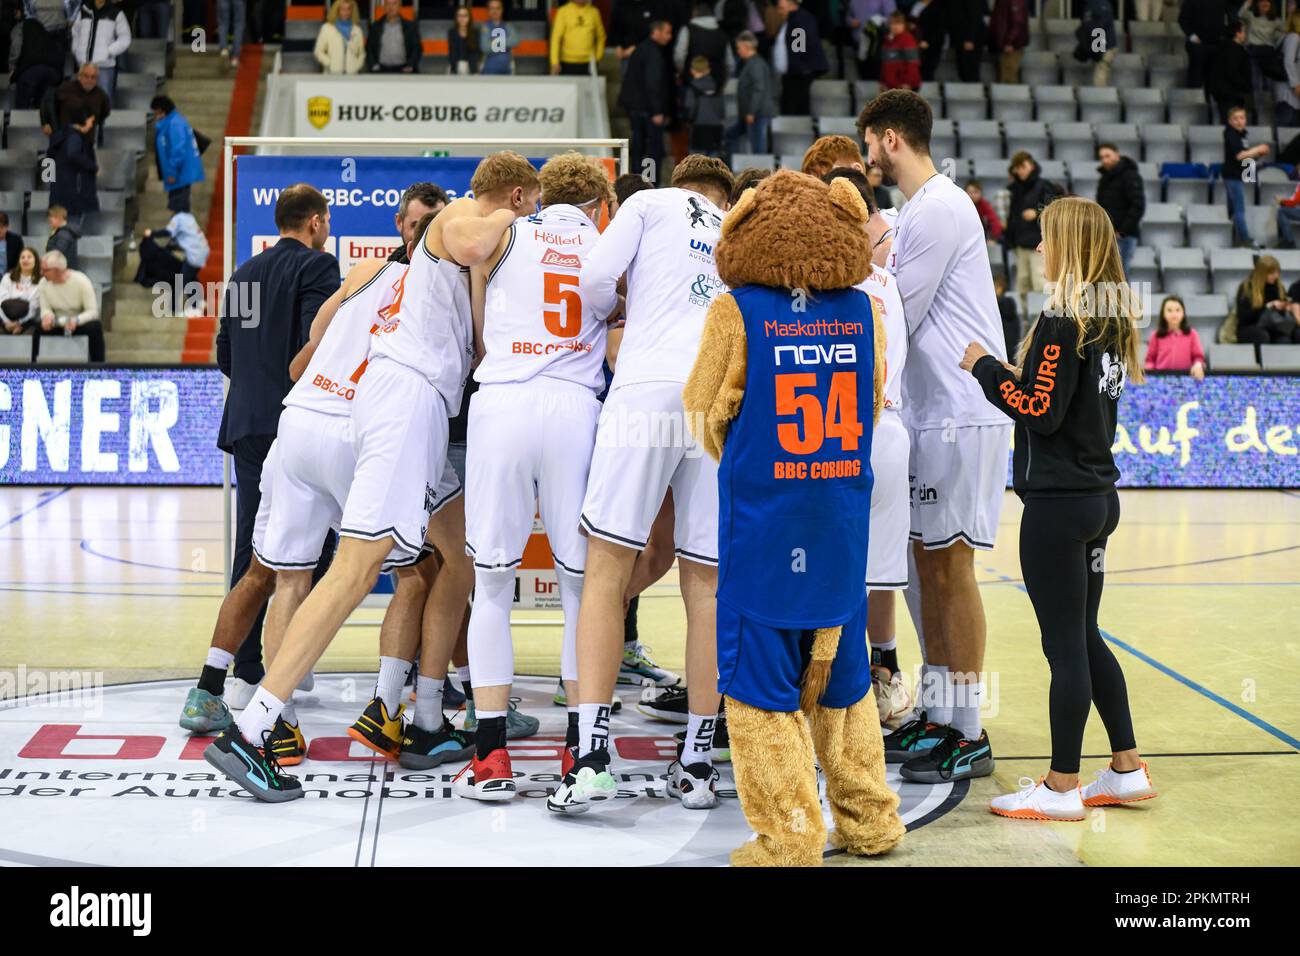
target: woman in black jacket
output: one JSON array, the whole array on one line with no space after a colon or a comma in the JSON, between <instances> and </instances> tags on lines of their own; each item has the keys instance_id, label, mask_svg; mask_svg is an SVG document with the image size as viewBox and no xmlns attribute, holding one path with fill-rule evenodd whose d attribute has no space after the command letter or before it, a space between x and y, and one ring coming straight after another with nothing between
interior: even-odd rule
<instances>
[{"instance_id":1,"label":"woman in black jacket","mask_svg":"<svg viewBox=\"0 0 1300 956\"><path fill-rule=\"evenodd\" d=\"M1041 217L1046 274L1055 289L1020 350L1018 369L1000 362L972 341L960 366L974 374L989 400L1015 422L1013 488L1025 503L1019 532L1023 581L1035 611L1051 673L1049 704L1052 755L1049 773L1037 783L1022 780L1022 790L992 800L992 812L1017 819L1084 820L1085 808L1135 802L1157 795L1136 748L1124 676L1097 627L1107 541L1119 523L1118 471L1111 452L1116 430L1118 401L1127 380L1142 381L1142 367L1137 354L1136 305L1126 293L1113 227L1104 210L1092 200L1069 196L1047 206ZM1094 703L1105 726L1113 753L1110 766L1085 788L1078 783L1085 724Z\"/></svg>"},{"instance_id":2,"label":"woman in black jacket","mask_svg":"<svg viewBox=\"0 0 1300 956\"><path fill-rule=\"evenodd\" d=\"M1300 315L1300 304L1290 301L1281 277L1280 263L1273 256L1262 256L1257 260L1251 275L1239 285L1236 298L1237 341L1241 343L1276 344L1300 343L1300 326L1296 322Z\"/></svg>"}]
</instances>

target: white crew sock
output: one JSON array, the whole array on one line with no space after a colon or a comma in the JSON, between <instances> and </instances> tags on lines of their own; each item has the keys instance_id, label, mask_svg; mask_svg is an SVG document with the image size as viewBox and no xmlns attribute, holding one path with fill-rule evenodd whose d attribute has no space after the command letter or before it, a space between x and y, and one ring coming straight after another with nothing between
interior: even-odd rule
<instances>
[{"instance_id":1,"label":"white crew sock","mask_svg":"<svg viewBox=\"0 0 1300 956\"><path fill-rule=\"evenodd\" d=\"M233 661L234 657L234 653L215 647L210 647L208 650L206 665L221 670L227 670Z\"/></svg>"},{"instance_id":2,"label":"white crew sock","mask_svg":"<svg viewBox=\"0 0 1300 956\"><path fill-rule=\"evenodd\" d=\"M954 704L952 726L958 730L965 739L978 740L982 731L980 708L985 692L985 685L983 681L972 683L953 684Z\"/></svg>"},{"instance_id":3,"label":"white crew sock","mask_svg":"<svg viewBox=\"0 0 1300 956\"><path fill-rule=\"evenodd\" d=\"M470 666L467 664L463 666L457 666L455 670L460 692L465 693L467 687L470 686L471 679L470 674Z\"/></svg>"},{"instance_id":4,"label":"white crew sock","mask_svg":"<svg viewBox=\"0 0 1300 956\"><path fill-rule=\"evenodd\" d=\"M610 703L598 704L580 703L578 707L579 715L579 757L583 756L595 750L608 750L608 735L611 707Z\"/></svg>"},{"instance_id":5,"label":"white crew sock","mask_svg":"<svg viewBox=\"0 0 1300 956\"><path fill-rule=\"evenodd\" d=\"M948 667L943 665L928 665L931 677L928 689L928 703L926 708L928 720L934 723L946 725L951 723L953 711L951 684L951 677Z\"/></svg>"},{"instance_id":6,"label":"white crew sock","mask_svg":"<svg viewBox=\"0 0 1300 956\"><path fill-rule=\"evenodd\" d=\"M382 700L390 718L395 716L400 705L402 691L412 662L392 657L381 656L379 674L374 696Z\"/></svg>"},{"instance_id":7,"label":"white crew sock","mask_svg":"<svg viewBox=\"0 0 1300 956\"><path fill-rule=\"evenodd\" d=\"M882 652L896 649L897 642L896 636L891 638L885 642L879 643L871 642L871 648Z\"/></svg>"},{"instance_id":8,"label":"white crew sock","mask_svg":"<svg viewBox=\"0 0 1300 956\"><path fill-rule=\"evenodd\" d=\"M700 763L712 766L712 745L717 715L701 715L688 712L688 721L681 760L683 766Z\"/></svg>"},{"instance_id":9,"label":"white crew sock","mask_svg":"<svg viewBox=\"0 0 1300 956\"><path fill-rule=\"evenodd\" d=\"M255 746L261 746L264 732L270 731L283 710L285 703L274 696L263 686L259 686L249 703L236 722L239 731L248 742Z\"/></svg>"},{"instance_id":10,"label":"white crew sock","mask_svg":"<svg viewBox=\"0 0 1300 956\"><path fill-rule=\"evenodd\" d=\"M414 724L425 731L434 732L440 730L443 724L442 704L444 689L444 679L419 675L416 684L416 697L414 711Z\"/></svg>"}]
</instances>

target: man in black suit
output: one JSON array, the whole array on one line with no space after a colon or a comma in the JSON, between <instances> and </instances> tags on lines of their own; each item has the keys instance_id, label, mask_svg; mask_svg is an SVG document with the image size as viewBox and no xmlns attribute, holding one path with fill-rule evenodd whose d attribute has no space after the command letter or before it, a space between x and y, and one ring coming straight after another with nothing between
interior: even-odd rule
<instances>
[{"instance_id":1,"label":"man in black suit","mask_svg":"<svg viewBox=\"0 0 1300 956\"><path fill-rule=\"evenodd\" d=\"M3 251L4 271L11 271L16 267L21 252L25 245L23 237L15 231L9 228L10 224L9 217L6 212L0 211L0 247Z\"/></svg>"},{"instance_id":2,"label":"man in black suit","mask_svg":"<svg viewBox=\"0 0 1300 956\"><path fill-rule=\"evenodd\" d=\"M787 17L778 37L780 48L774 51L774 60L777 72L781 74L780 111L782 115L811 115L811 87L814 80L828 71L829 65L823 48L816 16L801 6L801 0L779 0L778 8Z\"/></svg>"},{"instance_id":3,"label":"man in black suit","mask_svg":"<svg viewBox=\"0 0 1300 956\"><path fill-rule=\"evenodd\" d=\"M334 257L322 251L329 236L329 209L324 194L309 184L297 184L282 190L274 210L279 242L237 267L228 284L217 340L217 363L230 382L217 445L233 457L237 488L237 513L232 585L238 585L251 565L253 524L259 505L262 466L276 434L284 397L293 385L288 371L291 360L309 339L310 327L319 308L340 286L339 265ZM234 677L251 685L262 679L260 614L234 660ZM261 575L241 588L242 596L260 606L269 592Z\"/></svg>"},{"instance_id":4,"label":"man in black suit","mask_svg":"<svg viewBox=\"0 0 1300 956\"><path fill-rule=\"evenodd\" d=\"M665 51L673 36L673 26L666 20L655 20L647 37L638 44L629 59L620 91L619 104L626 111L631 129L630 144L630 170L658 183L664 148L664 130L673 97L673 82L671 74L671 62Z\"/></svg>"}]
</instances>

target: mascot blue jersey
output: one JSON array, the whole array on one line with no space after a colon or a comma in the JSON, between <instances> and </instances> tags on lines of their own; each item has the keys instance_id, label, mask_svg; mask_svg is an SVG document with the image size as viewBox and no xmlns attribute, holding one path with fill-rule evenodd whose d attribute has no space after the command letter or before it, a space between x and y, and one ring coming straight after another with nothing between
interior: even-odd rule
<instances>
[{"instance_id":1,"label":"mascot blue jersey","mask_svg":"<svg viewBox=\"0 0 1300 956\"><path fill-rule=\"evenodd\" d=\"M747 341L746 389L738 415L731 421L719 467L719 600L744 617L778 628L810 628L840 626L855 616L864 601L872 475L870 466L874 391L874 328L869 296L853 288L807 294L799 311L793 291L749 285L732 292L742 314Z\"/></svg>"}]
</instances>

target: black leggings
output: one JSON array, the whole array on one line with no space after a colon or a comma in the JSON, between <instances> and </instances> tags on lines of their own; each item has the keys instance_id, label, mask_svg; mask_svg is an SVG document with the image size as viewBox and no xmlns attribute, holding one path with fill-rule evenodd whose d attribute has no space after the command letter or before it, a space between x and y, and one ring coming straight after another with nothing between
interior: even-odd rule
<instances>
[{"instance_id":1,"label":"black leggings","mask_svg":"<svg viewBox=\"0 0 1300 956\"><path fill-rule=\"evenodd\" d=\"M1020 553L1023 578L1039 624L1043 650L1051 670L1049 702L1052 750L1051 770L1064 774L1078 774L1085 727L1093 703L1105 725L1113 753L1136 748L1123 671L1098 630L1098 613L1103 587L1106 540L1118 525L1120 513L1118 493L1114 490L1106 494L1078 497L1026 498L1020 529Z\"/></svg>"}]
</instances>

